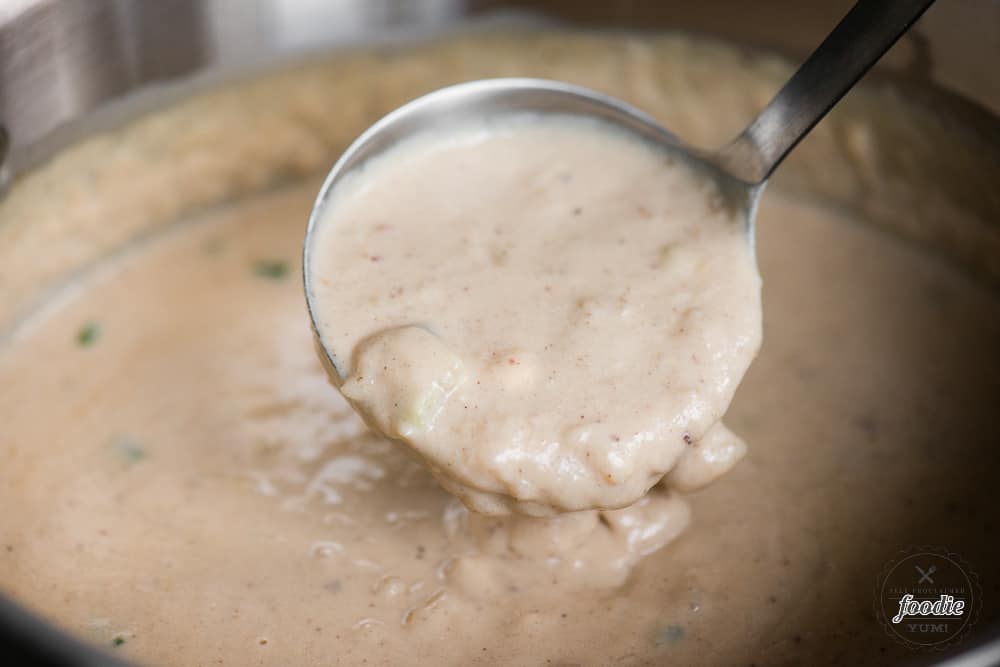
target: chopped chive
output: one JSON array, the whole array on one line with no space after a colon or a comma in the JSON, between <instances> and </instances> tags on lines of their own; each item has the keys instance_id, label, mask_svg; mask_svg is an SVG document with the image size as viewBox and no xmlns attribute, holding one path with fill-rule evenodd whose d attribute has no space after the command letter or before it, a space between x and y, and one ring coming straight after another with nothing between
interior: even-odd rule
<instances>
[{"instance_id":1,"label":"chopped chive","mask_svg":"<svg viewBox=\"0 0 1000 667\"><path fill-rule=\"evenodd\" d=\"M116 647L120 646L127 642L123 636L119 635L112 638L112 645Z\"/></svg>"},{"instance_id":2,"label":"chopped chive","mask_svg":"<svg viewBox=\"0 0 1000 667\"><path fill-rule=\"evenodd\" d=\"M264 260L257 260L254 264L254 274L259 277L274 280L279 280L285 278L289 271L288 262L281 260Z\"/></svg>"},{"instance_id":3,"label":"chopped chive","mask_svg":"<svg viewBox=\"0 0 1000 667\"><path fill-rule=\"evenodd\" d=\"M654 261L654 268L663 268L670 260L676 249L675 244L663 244L657 250L657 255Z\"/></svg>"},{"instance_id":4,"label":"chopped chive","mask_svg":"<svg viewBox=\"0 0 1000 667\"><path fill-rule=\"evenodd\" d=\"M93 345L101 335L101 326L96 322L92 321L85 324L78 332L76 338L77 344L82 347L89 347Z\"/></svg>"},{"instance_id":5,"label":"chopped chive","mask_svg":"<svg viewBox=\"0 0 1000 667\"><path fill-rule=\"evenodd\" d=\"M117 436L112 441L111 445L114 450L123 460L126 464L132 464L142 460L146 457L146 450L136 441L128 436Z\"/></svg>"}]
</instances>

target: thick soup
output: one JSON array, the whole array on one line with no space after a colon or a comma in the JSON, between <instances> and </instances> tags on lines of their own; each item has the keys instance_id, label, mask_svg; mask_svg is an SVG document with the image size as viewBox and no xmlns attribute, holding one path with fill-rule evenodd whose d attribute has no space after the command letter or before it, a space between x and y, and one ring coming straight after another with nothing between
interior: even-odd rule
<instances>
[{"instance_id":1,"label":"thick soup","mask_svg":"<svg viewBox=\"0 0 1000 667\"><path fill-rule=\"evenodd\" d=\"M270 159L284 182L190 216L77 273L0 341L0 590L64 629L130 660L153 665L885 665L913 656L881 629L872 612L874 579L899 550L923 544L946 545L973 565L983 588L980 626L999 616L1000 552L998 541L996 398L1000 393L1000 298L954 268L858 218L774 187L762 200L757 251L764 306L763 345L726 414L726 422L747 444L745 457L715 484L682 499L660 484L631 507L539 517L475 515L445 489L407 448L371 432L331 385L314 349L298 267L304 227L322 173L345 140L373 120L371 109L331 118L328 81L378 86L379 101L390 107L410 97L458 78L524 73L574 80L632 99L696 139L707 124L722 127L737 106L746 118L786 72L773 63L757 66L736 52L675 37L657 41L558 37L553 42L508 40L445 46L394 59L384 54L283 74L149 121L149 143L108 140L86 148L95 159L76 190L61 190L54 170L25 180L37 199L13 192L0 206L0 241L18 243L21 268L0 267L4 317L27 301L30 270L81 267L82 248L97 245L133 219L163 219L180 197L203 205L214 193L258 190ZM787 173L815 169L829 181L853 182L833 161L810 162L810 143L826 141L821 127ZM268 143L239 128L253 120L274 125ZM550 68L530 54L562 50ZM151 177L168 162L178 169L173 179ZM706 71L726 86L699 86ZM917 219L919 201L898 214ZM52 253L22 254L35 243Z\"/></svg>"},{"instance_id":2,"label":"thick soup","mask_svg":"<svg viewBox=\"0 0 1000 667\"><path fill-rule=\"evenodd\" d=\"M320 337L344 377L339 389L379 432L414 447L444 486L478 512L501 515L511 508L530 515L630 506L673 469L668 485L682 492L703 486L738 462L746 446L719 422L760 343L760 285L742 204L706 171L619 129L576 117L515 115L416 136L370 161L333 188L308 251L312 311Z\"/></svg>"}]
</instances>

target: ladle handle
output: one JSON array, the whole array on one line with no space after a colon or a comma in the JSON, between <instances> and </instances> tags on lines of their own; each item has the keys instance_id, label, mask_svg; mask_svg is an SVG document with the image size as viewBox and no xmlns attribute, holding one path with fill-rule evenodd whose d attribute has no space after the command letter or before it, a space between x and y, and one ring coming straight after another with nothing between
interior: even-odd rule
<instances>
[{"instance_id":1,"label":"ladle handle","mask_svg":"<svg viewBox=\"0 0 1000 667\"><path fill-rule=\"evenodd\" d=\"M723 169L744 182L755 184L765 181L786 156L876 61L894 44L935 0L859 0L848 13L763 110L739 136L717 154L716 161Z\"/></svg>"}]
</instances>

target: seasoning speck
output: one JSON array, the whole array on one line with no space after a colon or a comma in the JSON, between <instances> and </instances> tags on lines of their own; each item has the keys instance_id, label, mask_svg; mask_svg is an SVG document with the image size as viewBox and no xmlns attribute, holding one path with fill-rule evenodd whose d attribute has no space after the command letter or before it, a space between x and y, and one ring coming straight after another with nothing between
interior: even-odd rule
<instances>
[{"instance_id":1,"label":"seasoning speck","mask_svg":"<svg viewBox=\"0 0 1000 667\"><path fill-rule=\"evenodd\" d=\"M280 280L286 277L289 271L288 261L280 260L263 259L255 261L253 270L255 275L262 278L273 280Z\"/></svg>"},{"instance_id":2,"label":"seasoning speck","mask_svg":"<svg viewBox=\"0 0 1000 667\"><path fill-rule=\"evenodd\" d=\"M99 323L92 321L85 324L77 333L76 340L79 346L84 347L90 347L97 341L101 334L101 327Z\"/></svg>"},{"instance_id":3,"label":"seasoning speck","mask_svg":"<svg viewBox=\"0 0 1000 667\"><path fill-rule=\"evenodd\" d=\"M221 238L211 238L204 242L202 248L205 255L210 256L216 256L220 254L225 250L226 244Z\"/></svg>"},{"instance_id":4,"label":"seasoning speck","mask_svg":"<svg viewBox=\"0 0 1000 667\"><path fill-rule=\"evenodd\" d=\"M112 645L116 647L120 646L126 643L125 637L121 635L116 635L112 640Z\"/></svg>"}]
</instances>

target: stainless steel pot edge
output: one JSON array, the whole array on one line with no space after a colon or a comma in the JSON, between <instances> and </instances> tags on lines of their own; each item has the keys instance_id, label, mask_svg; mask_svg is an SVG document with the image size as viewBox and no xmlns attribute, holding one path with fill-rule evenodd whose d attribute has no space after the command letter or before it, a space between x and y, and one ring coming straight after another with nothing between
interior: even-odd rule
<instances>
[{"instance_id":1,"label":"stainless steel pot edge","mask_svg":"<svg viewBox=\"0 0 1000 667\"><path fill-rule=\"evenodd\" d=\"M529 11L503 11L471 16L462 0L430 0L420 3L400 3L389 0L351 0L317 5L310 15L283 13L281 0L159 0L155 2L132 2L128 0L90 0L80 3L55 0L9 0L22 9L12 14L0 7L0 187L82 137L116 127L142 113L226 82L307 59L312 55L361 46L403 46L443 36L508 28L542 27L553 22Z\"/></svg>"}]
</instances>

